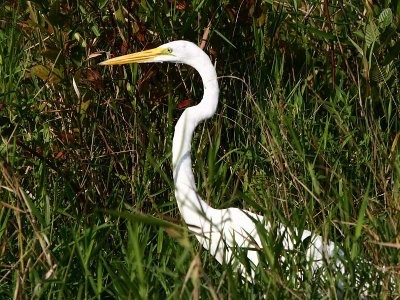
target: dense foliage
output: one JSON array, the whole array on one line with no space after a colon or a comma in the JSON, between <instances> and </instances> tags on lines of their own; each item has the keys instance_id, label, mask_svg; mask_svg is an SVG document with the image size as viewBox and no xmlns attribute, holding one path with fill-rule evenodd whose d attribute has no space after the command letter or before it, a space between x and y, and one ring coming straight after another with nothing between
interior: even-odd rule
<instances>
[{"instance_id":1,"label":"dense foliage","mask_svg":"<svg viewBox=\"0 0 400 300\"><path fill-rule=\"evenodd\" d=\"M205 298L222 299L243 297L255 300L266 293L268 299L359 297L361 292L356 282L370 282L368 294L371 298L400 298L399 278L400 218L400 157L398 145L400 133L399 104L400 3L396 1L301 0L275 1L160 1L108 0L94 1L38 0L34 1L2 1L0 12L0 283L0 299L33 298L65 299L114 298L126 299ZM186 39L201 45L215 63L221 89L221 97L217 115L200 127L194 141L194 169L201 194L214 207L242 207L264 215L274 224L280 222L292 227L308 229L342 245L350 272L341 291L336 288L337 275L328 264L325 274L311 274L300 252L286 253L274 232L266 235L255 284L243 282L229 266L222 267L200 247L182 222L173 195L170 152L174 123L185 106L197 103L203 94L200 78L190 67L170 65L134 65L110 68L96 65L105 58L150 48L175 39ZM359 266L359 256L386 271L372 277L368 267Z\"/></svg>"}]
</instances>

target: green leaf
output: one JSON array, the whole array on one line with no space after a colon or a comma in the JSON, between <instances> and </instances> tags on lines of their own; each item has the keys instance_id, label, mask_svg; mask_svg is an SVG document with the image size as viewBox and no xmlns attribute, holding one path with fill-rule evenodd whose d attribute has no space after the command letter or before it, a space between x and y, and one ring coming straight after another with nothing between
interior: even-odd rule
<instances>
[{"instance_id":1,"label":"green leaf","mask_svg":"<svg viewBox=\"0 0 400 300\"><path fill-rule=\"evenodd\" d=\"M46 226L46 224L43 216L40 211L34 204L31 200L31 198L24 192L22 192L23 197L27 206L29 211L35 216L38 221L42 226Z\"/></svg>"},{"instance_id":2,"label":"green leaf","mask_svg":"<svg viewBox=\"0 0 400 300\"><path fill-rule=\"evenodd\" d=\"M365 39L366 45L368 49L372 44L373 44L378 41L380 34L379 30L375 23L372 21L370 21L366 28Z\"/></svg>"},{"instance_id":3,"label":"green leaf","mask_svg":"<svg viewBox=\"0 0 400 300\"><path fill-rule=\"evenodd\" d=\"M60 6L60 1L58 0L56 1L54 1L50 7L48 18L49 21L52 26L60 26L64 23L63 22L65 19L61 13Z\"/></svg>"},{"instance_id":4,"label":"green leaf","mask_svg":"<svg viewBox=\"0 0 400 300\"><path fill-rule=\"evenodd\" d=\"M399 54L400 52L400 41L397 41L391 48L387 50L387 54L382 63L382 65L386 65L393 61Z\"/></svg>"},{"instance_id":5,"label":"green leaf","mask_svg":"<svg viewBox=\"0 0 400 300\"><path fill-rule=\"evenodd\" d=\"M53 68L52 72L42 65L38 65L31 68L31 74L38 77L43 80L46 81L48 80L51 83L59 83L61 80L61 73L58 69L54 68Z\"/></svg>"},{"instance_id":6,"label":"green leaf","mask_svg":"<svg viewBox=\"0 0 400 300\"><path fill-rule=\"evenodd\" d=\"M367 189L367 190L365 194L364 193L364 198L361 204L360 210L359 211L356 225L354 238L355 238L356 241L361 235L362 227L364 224L365 213L369 199L369 183Z\"/></svg>"},{"instance_id":7,"label":"green leaf","mask_svg":"<svg viewBox=\"0 0 400 300\"><path fill-rule=\"evenodd\" d=\"M236 46L230 41L229 40L229 39L225 37L222 33L215 29L214 32L216 33L224 40L230 45L234 48L236 49Z\"/></svg>"},{"instance_id":8,"label":"green leaf","mask_svg":"<svg viewBox=\"0 0 400 300\"><path fill-rule=\"evenodd\" d=\"M382 30L383 29L390 25L393 21L393 16L392 12L390 8L385 8L380 14L378 18L379 26Z\"/></svg>"},{"instance_id":9,"label":"green leaf","mask_svg":"<svg viewBox=\"0 0 400 300\"><path fill-rule=\"evenodd\" d=\"M381 82L384 81L386 73L384 72L386 71L381 68L378 67L380 66L373 65L370 70L369 75L370 75L370 79L377 82Z\"/></svg>"},{"instance_id":10,"label":"green leaf","mask_svg":"<svg viewBox=\"0 0 400 300\"><path fill-rule=\"evenodd\" d=\"M350 41L357 50L361 55L362 56L364 56L364 52L360 46L348 36L349 41Z\"/></svg>"},{"instance_id":11,"label":"green leaf","mask_svg":"<svg viewBox=\"0 0 400 300\"><path fill-rule=\"evenodd\" d=\"M308 170L311 177L313 189L313 192L318 195L321 193L321 187L320 185L317 177L314 170L314 166L313 165L309 163L308 166Z\"/></svg>"},{"instance_id":12,"label":"green leaf","mask_svg":"<svg viewBox=\"0 0 400 300\"><path fill-rule=\"evenodd\" d=\"M185 228L168 221L161 219L155 217L150 215L146 215L138 212L126 212L111 210L106 210L103 212L105 212L113 216L118 217L124 218L133 221L135 221L144 223L148 225L167 228L172 228L179 231L184 230L185 230Z\"/></svg>"}]
</instances>

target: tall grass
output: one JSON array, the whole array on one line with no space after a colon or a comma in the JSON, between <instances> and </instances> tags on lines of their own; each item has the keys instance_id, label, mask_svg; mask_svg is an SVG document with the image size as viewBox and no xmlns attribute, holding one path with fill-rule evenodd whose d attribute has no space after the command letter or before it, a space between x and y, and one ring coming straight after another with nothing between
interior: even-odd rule
<instances>
[{"instance_id":1,"label":"tall grass","mask_svg":"<svg viewBox=\"0 0 400 300\"><path fill-rule=\"evenodd\" d=\"M399 5L388 0L381 3L342 1L221 2L206 1L74 1L3 2L0 14L0 199L0 298L94 299L115 298L123 299L230 298L258 299L264 295L269 299L337 298L354 299L359 297L368 282L368 298L399 298L399 218L400 158L398 149L399 129ZM230 265L221 266L198 243L182 222L173 194L170 150L174 124L181 113L179 106L185 100L200 101L202 94L200 77L188 67L169 65L137 65L109 68L96 66L109 55L125 54L177 39L186 39L200 44L203 38L207 40L205 50L216 64L221 90L220 103L216 117L198 127L193 144L194 171L201 196L215 208L240 207L265 215L272 224L284 223L290 229L309 230L341 245L345 254L347 274L342 277L328 261L321 272L312 274L299 244L295 251L285 251L275 231L265 232L260 228L263 245L254 283L242 281ZM340 280L345 288L336 289ZM246 263L240 250L237 255Z\"/></svg>"}]
</instances>

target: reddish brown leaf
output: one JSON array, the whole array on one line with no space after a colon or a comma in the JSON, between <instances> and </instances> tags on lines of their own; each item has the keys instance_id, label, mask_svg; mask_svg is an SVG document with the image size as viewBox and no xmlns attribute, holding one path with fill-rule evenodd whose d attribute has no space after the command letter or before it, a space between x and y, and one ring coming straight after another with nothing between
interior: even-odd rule
<instances>
[{"instance_id":1,"label":"reddish brown leaf","mask_svg":"<svg viewBox=\"0 0 400 300\"><path fill-rule=\"evenodd\" d=\"M63 143L72 142L75 140L75 136L74 135L70 133L66 133L62 132L61 134L60 132L58 136L59 138Z\"/></svg>"},{"instance_id":2,"label":"reddish brown leaf","mask_svg":"<svg viewBox=\"0 0 400 300\"><path fill-rule=\"evenodd\" d=\"M87 80L91 81L93 81L91 82L96 81L101 79L101 77L100 73L96 70L94 70L88 69L87 72Z\"/></svg>"},{"instance_id":3,"label":"reddish brown leaf","mask_svg":"<svg viewBox=\"0 0 400 300\"><path fill-rule=\"evenodd\" d=\"M182 1L181 2L177 2L176 4L176 8L181 11L185 9L186 7L186 3Z\"/></svg>"},{"instance_id":4,"label":"reddish brown leaf","mask_svg":"<svg viewBox=\"0 0 400 300\"><path fill-rule=\"evenodd\" d=\"M187 107L192 105L193 102L192 99L186 99L182 101L177 105L178 107L178 109L183 109Z\"/></svg>"},{"instance_id":5,"label":"reddish brown leaf","mask_svg":"<svg viewBox=\"0 0 400 300\"><path fill-rule=\"evenodd\" d=\"M145 40L144 35L141 33L137 33L136 36L137 40L141 42L144 42Z\"/></svg>"},{"instance_id":6,"label":"reddish brown leaf","mask_svg":"<svg viewBox=\"0 0 400 300\"><path fill-rule=\"evenodd\" d=\"M121 55L123 55L127 54L128 46L128 45L127 41L124 41L121 46Z\"/></svg>"},{"instance_id":7,"label":"reddish brown leaf","mask_svg":"<svg viewBox=\"0 0 400 300\"><path fill-rule=\"evenodd\" d=\"M65 157L65 153L64 153L60 151L60 152L54 154L55 159L60 159Z\"/></svg>"}]
</instances>

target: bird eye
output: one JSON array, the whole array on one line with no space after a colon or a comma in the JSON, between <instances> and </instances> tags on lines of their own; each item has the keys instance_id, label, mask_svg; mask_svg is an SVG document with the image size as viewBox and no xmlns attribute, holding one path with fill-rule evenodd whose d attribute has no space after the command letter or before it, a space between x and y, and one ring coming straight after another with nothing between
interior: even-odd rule
<instances>
[{"instance_id":1,"label":"bird eye","mask_svg":"<svg viewBox=\"0 0 400 300\"><path fill-rule=\"evenodd\" d=\"M171 48L167 48L168 53L172 53L173 51L173 49Z\"/></svg>"}]
</instances>

